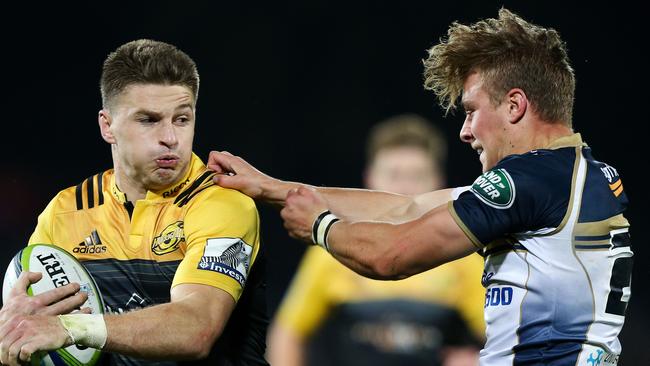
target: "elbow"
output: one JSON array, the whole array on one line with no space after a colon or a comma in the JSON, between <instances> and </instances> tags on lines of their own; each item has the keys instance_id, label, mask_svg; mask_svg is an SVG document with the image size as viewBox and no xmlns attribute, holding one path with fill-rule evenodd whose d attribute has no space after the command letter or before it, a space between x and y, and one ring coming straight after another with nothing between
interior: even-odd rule
<instances>
[{"instance_id":1,"label":"elbow","mask_svg":"<svg viewBox=\"0 0 650 366\"><path fill-rule=\"evenodd\" d=\"M187 358L191 360L202 360L207 358L210 354L215 343L220 336L220 332L215 331L215 329L202 329L199 333L189 339L188 340L188 348L187 346L188 353Z\"/></svg>"},{"instance_id":2,"label":"elbow","mask_svg":"<svg viewBox=\"0 0 650 366\"><path fill-rule=\"evenodd\" d=\"M390 240L389 245L384 249L376 253L372 259L371 270L375 279L388 280L401 280L435 267L438 265L436 258L427 257L423 258L423 253L416 255L418 249L414 247L414 241L406 232L401 235L397 235L393 240Z\"/></svg>"},{"instance_id":3,"label":"elbow","mask_svg":"<svg viewBox=\"0 0 650 366\"><path fill-rule=\"evenodd\" d=\"M406 248L401 245L399 241L396 241L386 249L378 252L373 256L368 264L372 273L372 278L382 280L400 280L410 276L408 269L404 262L404 253Z\"/></svg>"},{"instance_id":4,"label":"elbow","mask_svg":"<svg viewBox=\"0 0 650 366\"><path fill-rule=\"evenodd\" d=\"M370 269L372 273L371 278L381 280L401 280L410 276L401 268L400 263L399 253L392 253L388 252L377 256L370 265Z\"/></svg>"}]
</instances>

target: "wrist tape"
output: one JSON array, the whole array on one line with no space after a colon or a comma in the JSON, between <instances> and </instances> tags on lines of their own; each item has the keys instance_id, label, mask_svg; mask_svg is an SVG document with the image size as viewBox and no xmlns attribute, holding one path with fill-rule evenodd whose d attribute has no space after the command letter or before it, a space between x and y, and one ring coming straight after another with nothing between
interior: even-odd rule
<instances>
[{"instance_id":1,"label":"wrist tape","mask_svg":"<svg viewBox=\"0 0 650 366\"><path fill-rule=\"evenodd\" d=\"M334 223L341 220L333 214L328 210L323 212L317 217L312 226L312 241L316 244L322 247L329 252L329 246L327 240L328 235L330 229Z\"/></svg>"},{"instance_id":2,"label":"wrist tape","mask_svg":"<svg viewBox=\"0 0 650 366\"><path fill-rule=\"evenodd\" d=\"M102 314L69 314L65 315L59 315L58 317L62 325L72 340L73 344L77 344L86 346L101 350L105 346L107 338L107 331L105 322Z\"/></svg>"}]
</instances>

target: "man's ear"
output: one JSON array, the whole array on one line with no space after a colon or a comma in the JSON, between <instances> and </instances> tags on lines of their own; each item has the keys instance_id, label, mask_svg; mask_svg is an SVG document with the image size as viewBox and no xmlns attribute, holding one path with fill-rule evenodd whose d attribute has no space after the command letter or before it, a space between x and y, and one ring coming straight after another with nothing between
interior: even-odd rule
<instances>
[{"instance_id":1,"label":"man's ear","mask_svg":"<svg viewBox=\"0 0 650 366\"><path fill-rule=\"evenodd\" d=\"M112 120L111 116L108 110L103 109L98 112L98 121L102 138L109 144L113 144L116 142L111 130Z\"/></svg>"},{"instance_id":2,"label":"man's ear","mask_svg":"<svg viewBox=\"0 0 650 366\"><path fill-rule=\"evenodd\" d=\"M513 88L507 93L506 98L508 104L508 108L509 122L513 124L518 123L523 117L527 111L529 104L527 97L525 93L522 89L517 88Z\"/></svg>"}]
</instances>

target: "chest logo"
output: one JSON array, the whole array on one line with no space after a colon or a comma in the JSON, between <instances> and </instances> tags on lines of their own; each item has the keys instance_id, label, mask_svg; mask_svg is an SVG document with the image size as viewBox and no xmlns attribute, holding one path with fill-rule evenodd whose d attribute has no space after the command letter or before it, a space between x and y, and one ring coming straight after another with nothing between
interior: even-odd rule
<instances>
[{"instance_id":1,"label":"chest logo","mask_svg":"<svg viewBox=\"0 0 650 366\"><path fill-rule=\"evenodd\" d=\"M184 221L178 221L169 225L157 236L153 239L151 249L157 255L164 255L173 252L179 248L181 244L185 242L183 226L184 228Z\"/></svg>"},{"instance_id":2,"label":"chest logo","mask_svg":"<svg viewBox=\"0 0 650 366\"><path fill-rule=\"evenodd\" d=\"M107 248L102 242L97 231L98 230L93 230L90 235L77 245L73 250L73 254L101 254L107 252Z\"/></svg>"},{"instance_id":3,"label":"chest logo","mask_svg":"<svg viewBox=\"0 0 650 366\"><path fill-rule=\"evenodd\" d=\"M496 169L484 173L475 180L470 190L483 202L492 207L499 209L503 209L510 208L514 201L516 193L514 184L512 178L505 169Z\"/></svg>"}]
</instances>

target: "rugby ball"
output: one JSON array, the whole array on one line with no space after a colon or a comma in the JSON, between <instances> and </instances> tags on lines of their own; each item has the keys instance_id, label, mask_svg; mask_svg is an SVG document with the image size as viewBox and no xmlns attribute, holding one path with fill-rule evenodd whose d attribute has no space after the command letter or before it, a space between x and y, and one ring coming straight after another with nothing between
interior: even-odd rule
<instances>
[{"instance_id":1,"label":"rugby ball","mask_svg":"<svg viewBox=\"0 0 650 366\"><path fill-rule=\"evenodd\" d=\"M31 285L27 290L28 295L33 296L73 282L79 283L82 291L88 293L88 300L81 306L91 308L93 314L104 314L104 305L100 292L94 280L82 264L72 255L63 249L53 245L43 244L34 244L28 246L17 253L8 267L4 279L2 293L4 303L6 303L10 291L22 271L40 272L44 275L40 281ZM90 366L97 363L101 354L99 350L81 346L73 345L68 347L43 353L38 357L32 357L32 365L63 365Z\"/></svg>"}]
</instances>

